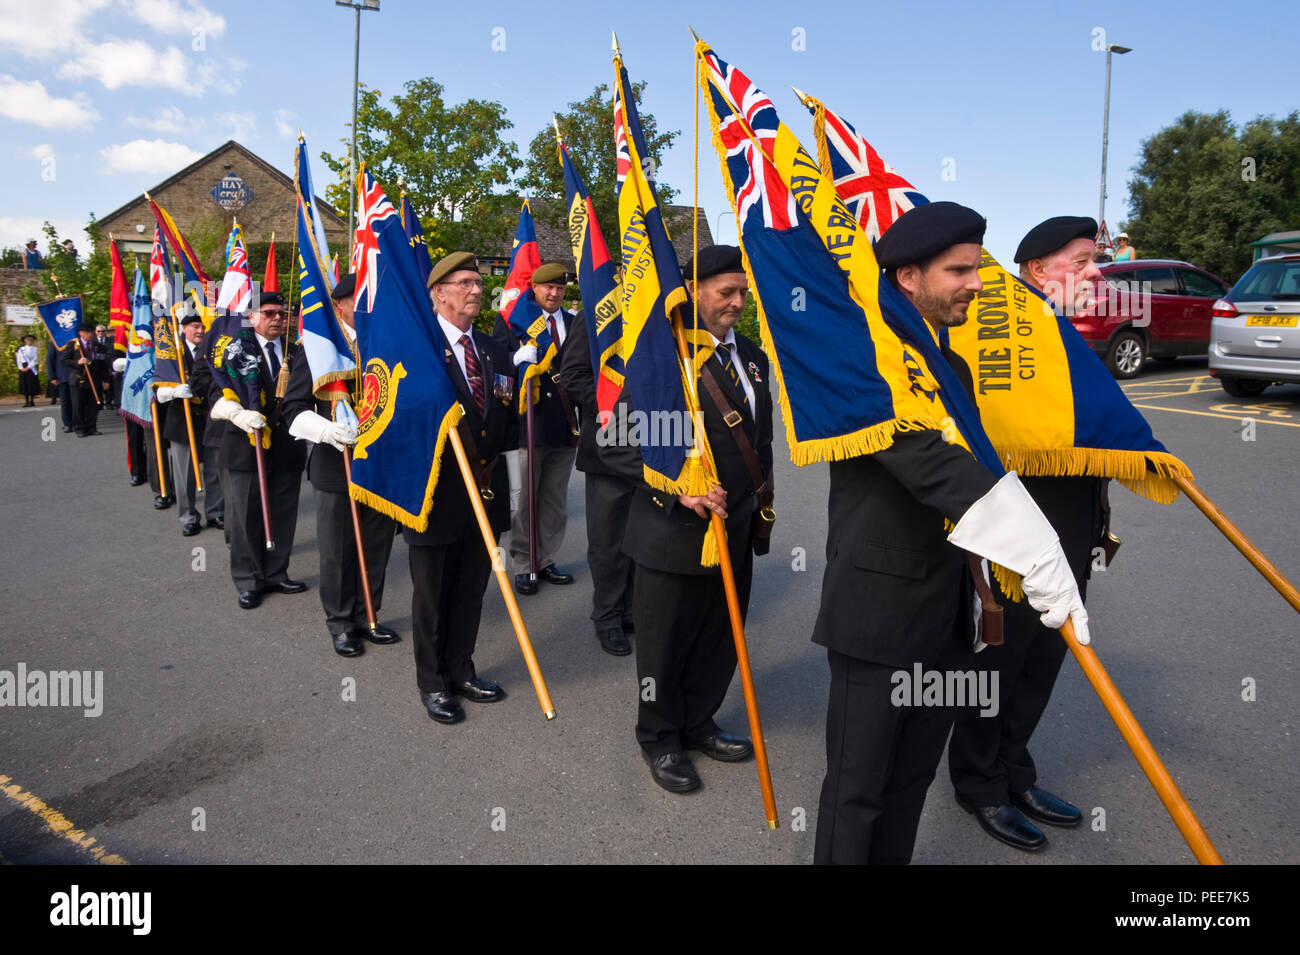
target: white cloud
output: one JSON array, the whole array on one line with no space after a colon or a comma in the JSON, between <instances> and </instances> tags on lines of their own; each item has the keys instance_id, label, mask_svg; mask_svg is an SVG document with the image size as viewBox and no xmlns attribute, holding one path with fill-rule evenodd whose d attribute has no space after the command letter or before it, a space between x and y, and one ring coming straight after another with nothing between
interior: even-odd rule
<instances>
[{"instance_id":1,"label":"white cloud","mask_svg":"<svg viewBox=\"0 0 1300 955\"><path fill-rule=\"evenodd\" d=\"M159 139L151 140L137 139L124 144L115 144L99 150L99 156L104 162L103 171L107 173L171 173L199 159L203 154L193 150L183 144Z\"/></svg>"},{"instance_id":2,"label":"white cloud","mask_svg":"<svg viewBox=\"0 0 1300 955\"><path fill-rule=\"evenodd\" d=\"M274 118L276 131L279 136L286 138L296 138L300 124L299 117L292 111L285 109L275 111Z\"/></svg>"},{"instance_id":3,"label":"white cloud","mask_svg":"<svg viewBox=\"0 0 1300 955\"><path fill-rule=\"evenodd\" d=\"M167 106L156 109L151 117L143 117L132 114L126 117L125 122L129 126L148 129L160 133L174 133L191 132L203 125L202 120L190 120L182 110L174 106Z\"/></svg>"},{"instance_id":4,"label":"white cloud","mask_svg":"<svg viewBox=\"0 0 1300 955\"><path fill-rule=\"evenodd\" d=\"M0 115L16 121L29 122L44 128L84 129L99 118L98 113L91 107L89 99L82 94L78 94L72 99L56 97L50 94L40 81L21 81L8 74L0 74Z\"/></svg>"},{"instance_id":5,"label":"white cloud","mask_svg":"<svg viewBox=\"0 0 1300 955\"><path fill-rule=\"evenodd\" d=\"M81 39L83 22L98 10L107 6L112 0L41 0L35 3L28 0L0 0L0 48L10 48L26 57L42 59L70 49Z\"/></svg>"},{"instance_id":6,"label":"white cloud","mask_svg":"<svg viewBox=\"0 0 1300 955\"><path fill-rule=\"evenodd\" d=\"M208 36L219 37L225 32L225 21L223 17L210 11L198 0L134 0L127 5L131 15L161 33L181 33L190 34L196 28L204 31Z\"/></svg>"},{"instance_id":7,"label":"white cloud","mask_svg":"<svg viewBox=\"0 0 1300 955\"><path fill-rule=\"evenodd\" d=\"M0 216L0 248L22 248L29 239L35 238L38 242L38 249L45 255L47 242L43 231L45 220L39 217L29 216ZM67 238L72 238L79 251L85 254L90 248L89 239L84 230L85 222L59 217L52 220L60 241Z\"/></svg>"},{"instance_id":8,"label":"white cloud","mask_svg":"<svg viewBox=\"0 0 1300 955\"><path fill-rule=\"evenodd\" d=\"M124 86L166 87L186 95L195 96L201 92L204 84L195 82L193 65L174 45L160 52L143 41L110 39L102 43L80 43L76 58L65 63L57 72L60 77L69 79L94 78L111 91Z\"/></svg>"},{"instance_id":9,"label":"white cloud","mask_svg":"<svg viewBox=\"0 0 1300 955\"><path fill-rule=\"evenodd\" d=\"M40 144L30 150L28 154L29 158L39 161L54 157L55 153L51 144Z\"/></svg>"},{"instance_id":10,"label":"white cloud","mask_svg":"<svg viewBox=\"0 0 1300 955\"><path fill-rule=\"evenodd\" d=\"M216 124L227 134L230 139L241 141L247 138L257 130L258 124L256 113L249 111L241 112L229 111L219 114L216 118Z\"/></svg>"}]
</instances>

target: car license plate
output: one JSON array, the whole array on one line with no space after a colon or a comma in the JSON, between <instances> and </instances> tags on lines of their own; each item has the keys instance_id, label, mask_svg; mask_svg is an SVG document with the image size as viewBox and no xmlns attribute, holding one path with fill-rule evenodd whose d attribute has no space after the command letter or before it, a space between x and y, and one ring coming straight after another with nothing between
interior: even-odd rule
<instances>
[{"instance_id":1,"label":"car license plate","mask_svg":"<svg viewBox=\"0 0 1300 955\"><path fill-rule=\"evenodd\" d=\"M1247 317L1246 326L1253 326L1278 327L1296 327L1299 316L1285 316L1281 315L1267 316L1262 316L1256 315Z\"/></svg>"}]
</instances>

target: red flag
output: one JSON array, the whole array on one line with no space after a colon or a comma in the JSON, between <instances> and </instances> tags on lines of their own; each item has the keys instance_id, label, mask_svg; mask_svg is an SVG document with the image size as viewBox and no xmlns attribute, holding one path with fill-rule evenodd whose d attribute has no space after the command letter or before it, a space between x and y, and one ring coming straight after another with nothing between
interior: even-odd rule
<instances>
[{"instance_id":1,"label":"red flag","mask_svg":"<svg viewBox=\"0 0 1300 955\"><path fill-rule=\"evenodd\" d=\"M110 255L112 272L110 298L110 324L114 334L114 348L126 353L130 329L132 325L131 304L127 289L123 268L118 250L114 241L110 240Z\"/></svg>"},{"instance_id":2,"label":"red flag","mask_svg":"<svg viewBox=\"0 0 1300 955\"><path fill-rule=\"evenodd\" d=\"M272 234L265 271L262 290L264 292L280 292L275 256L274 233Z\"/></svg>"}]
</instances>

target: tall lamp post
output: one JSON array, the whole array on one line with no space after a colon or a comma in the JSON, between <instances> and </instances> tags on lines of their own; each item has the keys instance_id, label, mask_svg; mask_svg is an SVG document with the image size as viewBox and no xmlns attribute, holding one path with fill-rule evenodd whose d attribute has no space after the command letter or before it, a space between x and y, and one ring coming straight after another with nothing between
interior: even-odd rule
<instances>
[{"instance_id":1,"label":"tall lamp post","mask_svg":"<svg viewBox=\"0 0 1300 955\"><path fill-rule=\"evenodd\" d=\"M1105 205L1107 193L1106 180L1108 141L1109 110L1111 79L1111 60L1112 54L1127 54L1133 49L1121 45L1109 44L1106 49L1106 74L1101 173L1099 215L1098 219L1099 223L1105 223Z\"/></svg>"},{"instance_id":2,"label":"tall lamp post","mask_svg":"<svg viewBox=\"0 0 1300 955\"><path fill-rule=\"evenodd\" d=\"M354 8L355 14L353 95L351 144L349 155L349 200L348 227L349 245L355 229L355 191L356 157L356 137L358 102L359 72L359 43L360 13L364 10L378 12L381 0L334 0L337 6Z\"/></svg>"}]
</instances>

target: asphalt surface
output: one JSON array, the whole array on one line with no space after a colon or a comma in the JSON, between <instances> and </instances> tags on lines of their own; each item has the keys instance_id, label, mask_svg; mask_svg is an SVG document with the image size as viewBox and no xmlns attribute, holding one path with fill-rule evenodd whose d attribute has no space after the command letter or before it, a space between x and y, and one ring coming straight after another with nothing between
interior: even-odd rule
<instances>
[{"instance_id":1,"label":"asphalt surface","mask_svg":"<svg viewBox=\"0 0 1300 955\"><path fill-rule=\"evenodd\" d=\"M570 482L568 535L558 561L578 582L519 600L559 717L544 721L495 582L490 584L476 656L479 673L507 686L509 698L493 706L466 704L467 722L451 727L431 723L418 701L409 635L411 588L404 543L395 544L381 618L408 639L346 660L332 653L319 604L313 492L304 480L291 573L313 587L299 596L272 595L254 612L239 610L220 531L182 538L176 510L154 511L149 489L128 487L121 419L101 414L102 437L63 435L56 408L1 407L0 670L103 670L103 713L93 718L74 708L0 708L0 856L12 863L91 862L106 852L134 863L809 863L824 762L824 722L828 674L824 652L809 642L824 567L826 467L794 468L778 449L778 518L771 555L757 560L748 636L782 826L766 831L754 765L695 760L705 787L685 797L655 787L633 739L637 689L633 657L606 656L592 635L581 475ZM1300 778L1297 744L1296 614L1188 501L1160 506L1113 487L1114 527L1125 543L1113 567L1095 576L1088 595L1095 649L1222 855L1230 863L1297 863L1300 839L1290 810ZM1084 808L1085 828L1048 831L1049 849L1031 856L993 842L954 803L944 762L929 793L914 862L971 864L1192 863L1193 857L1075 662L1069 657L1033 746L1042 784ZM1204 362L1153 365L1128 388L1162 441L1194 470L1198 484L1288 577L1300 581L1300 549L1292 485L1300 458L1300 386L1271 389L1254 402L1229 399L1207 375ZM721 726L748 735L738 681L718 716ZM54 441L41 439L46 418L54 420ZM355 681L355 701L343 700L347 680Z\"/></svg>"}]
</instances>

